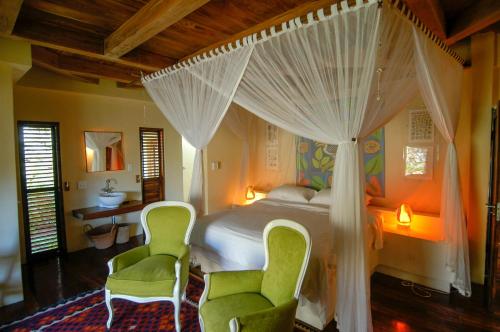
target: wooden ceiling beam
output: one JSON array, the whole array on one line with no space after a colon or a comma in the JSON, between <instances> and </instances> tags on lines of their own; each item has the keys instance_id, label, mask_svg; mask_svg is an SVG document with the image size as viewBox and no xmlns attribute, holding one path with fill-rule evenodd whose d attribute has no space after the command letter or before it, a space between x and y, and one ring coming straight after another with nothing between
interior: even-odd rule
<instances>
[{"instance_id":1,"label":"wooden ceiling beam","mask_svg":"<svg viewBox=\"0 0 500 332\"><path fill-rule=\"evenodd\" d=\"M97 84L99 83L99 79L94 78L90 78L74 74L65 70L59 68L59 57L57 53L46 49L41 47L33 46L32 53L32 60L33 64L37 66L58 74L69 78L74 79L88 83Z\"/></svg>"},{"instance_id":2,"label":"wooden ceiling beam","mask_svg":"<svg viewBox=\"0 0 500 332\"><path fill-rule=\"evenodd\" d=\"M246 36L259 32L272 26L279 25L283 22L287 21L296 17L301 17L307 15L306 14L339 2L334 0L317 0L313 1L309 1L278 15L249 28L235 34L234 34L227 38L214 43L178 60L183 61L198 55L202 54L218 47L232 43Z\"/></svg>"},{"instance_id":3,"label":"wooden ceiling beam","mask_svg":"<svg viewBox=\"0 0 500 332\"><path fill-rule=\"evenodd\" d=\"M404 0L406 4L410 9L422 22L428 28L438 37L443 40L446 40L446 21L443 9L439 1L440 0Z\"/></svg>"},{"instance_id":4,"label":"wooden ceiling beam","mask_svg":"<svg viewBox=\"0 0 500 332\"><path fill-rule=\"evenodd\" d=\"M109 36L105 39L104 46L105 49L104 54L111 57L120 57L137 47L154 36L180 20L192 12L196 10L208 2L208 0L172 0L168 1L160 0L150 0L147 4Z\"/></svg>"},{"instance_id":5,"label":"wooden ceiling beam","mask_svg":"<svg viewBox=\"0 0 500 332\"><path fill-rule=\"evenodd\" d=\"M96 61L80 56L75 56L38 46L32 46L32 59L35 64L59 73L74 76L84 77L94 79L104 78L124 83L131 83L139 80L141 73L136 69L127 67L104 61Z\"/></svg>"},{"instance_id":6,"label":"wooden ceiling beam","mask_svg":"<svg viewBox=\"0 0 500 332\"><path fill-rule=\"evenodd\" d=\"M17 24L15 29L10 37L29 41L31 44L79 55L84 56L98 60L103 60L118 64L132 67L149 72L158 70L174 64L176 60L139 49L134 50L122 58L116 58L107 56L103 54L103 41L93 36L68 30L58 30L51 26L41 23L29 21L22 21Z\"/></svg>"},{"instance_id":7,"label":"wooden ceiling beam","mask_svg":"<svg viewBox=\"0 0 500 332\"><path fill-rule=\"evenodd\" d=\"M24 0L24 6L46 13L69 19L75 21L93 25L112 31L118 27L113 24L113 20L109 18L112 16L121 18L124 15L120 12L113 12L105 10L99 2L91 1L87 1L87 3L82 3L82 1L71 0L66 2L45 0Z\"/></svg>"},{"instance_id":8,"label":"wooden ceiling beam","mask_svg":"<svg viewBox=\"0 0 500 332\"><path fill-rule=\"evenodd\" d=\"M23 0L0 0L0 35L10 35L13 30L18 16L23 2Z\"/></svg>"},{"instance_id":9,"label":"wooden ceiling beam","mask_svg":"<svg viewBox=\"0 0 500 332\"><path fill-rule=\"evenodd\" d=\"M500 0L478 0L471 6L462 11L453 21L453 23L450 27L448 37L445 42L449 45L451 45L475 33L480 31L497 22L500 21Z\"/></svg>"},{"instance_id":10,"label":"wooden ceiling beam","mask_svg":"<svg viewBox=\"0 0 500 332\"><path fill-rule=\"evenodd\" d=\"M143 88L143 86L141 80L135 80L137 81L133 81L129 83L127 83L117 82L116 85L118 88L133 88L131 89Z\"/></svg>"},{"instance_id":11,"label":"wooden ceiling beam","mask_svg":"<svg viewBox=\"0 0 500 332\"><path fill-rule=\"evenodd\" d=\"M93 84L99 84L99 79L87 77L79 75L75 75L66 71L62 70L58 69L60 68L50 66L42 62L35 60L33 60L33 64L36 66L40 67L49 71L68 78L86 83Z\"/></svg>"}]
</instances>

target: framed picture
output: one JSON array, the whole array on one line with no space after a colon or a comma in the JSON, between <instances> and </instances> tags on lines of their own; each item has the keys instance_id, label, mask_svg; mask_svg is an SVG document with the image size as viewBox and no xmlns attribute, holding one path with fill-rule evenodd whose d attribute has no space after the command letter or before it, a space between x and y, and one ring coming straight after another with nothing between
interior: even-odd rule
<instances>
[{"instance_id":1,"label":"framed picture","mask_svg":"<svg viewBox=\"0 0 500 332\"><path fill-rule=\"evenodd\" d=\"M266 145L270 145L275 146L273 145L278 145L278 137L279 131L278 133L279 128L276 126L269 123L267 123L266 126Z\"/></svg>"},{"instance_id":2,"label":"framed picture","mask_svg":"<svg viewBox=\"0 0 500 332\"><path fill-rule=\"evenodd\" d=\"M409 129L408 131L409 135L408 140L410 144L419 143L434 143L434 124L431 117L426 109L420 109L418 110L409 110Z\"/></svg>"},{"instance_id":3,"label":"framed picture","mask_svg":"<svg viewBox=\"0 0 500 332\"><path fill-rule=\"evenodd\" d=\"M266 149L266 169L269 170L279 170L279 160L278 147L276 146L267 146Z\"/></svg>"}]
</instances>

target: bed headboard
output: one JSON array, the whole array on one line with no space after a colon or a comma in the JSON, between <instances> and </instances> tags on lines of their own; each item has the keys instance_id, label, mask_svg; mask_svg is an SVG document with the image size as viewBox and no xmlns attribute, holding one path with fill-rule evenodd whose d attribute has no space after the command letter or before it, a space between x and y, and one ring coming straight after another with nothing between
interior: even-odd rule
<instances>
[{"instance_id":1,"label":"bed headboard","mask_svg":"<svg viewBox=\"0 0 500 332\"><path fill-rule=\"evenodd\" d=\"M297 159L296 163L297 171L297 184L320 190L331 186L332 174L337 146L317 142L303 137L297 136ZM385 196L385 139L384 128L380 128L364 140L364 159L366 178L366 191L373 196L380 197Z\"/></svg>"}]
</instances>

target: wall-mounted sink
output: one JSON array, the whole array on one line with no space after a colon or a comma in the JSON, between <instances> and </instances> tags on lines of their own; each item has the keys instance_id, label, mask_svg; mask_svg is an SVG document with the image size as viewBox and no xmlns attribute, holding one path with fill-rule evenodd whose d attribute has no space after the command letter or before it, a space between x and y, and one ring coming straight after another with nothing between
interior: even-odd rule
<instances>
[{"instance_id":1,"label":"wall-mounted sink","mask_svg":"<svg viewBox=\"0 0 500 332\"><path fill-rule=\"evenodd\" d=\"M100 207L111 208L117 208L120 204L124 202L126 198L126 193L122 192L112 192L110 193L100 193L98 199L99 197L99 205Z\"/></svg>"}]
</instances>

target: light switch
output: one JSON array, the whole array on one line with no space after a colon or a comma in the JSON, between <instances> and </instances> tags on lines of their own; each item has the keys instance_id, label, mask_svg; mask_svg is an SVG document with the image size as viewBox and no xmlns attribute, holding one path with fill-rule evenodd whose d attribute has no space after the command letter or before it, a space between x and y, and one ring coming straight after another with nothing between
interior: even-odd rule
<instances>
[{"instance_id":1,"label":"light switch","mask_svg":"<svg viewBox=\"0 0 500 332\"><path fill-rule=\"evenodd\" d=\"M221 161L212 161L211 164L211 168L213 171L221 169Z\"/></svg>"},{"instance_id":2,"label":"light switch","mask_svg":"<svg viewBox=\"0 0 500 332\"><path fill-rule=\"evenodd\" d=\"M78 181L77 185L78 189L79 190L83 190L87 189L87 181Z\"/></svg>"}]
</instances>

